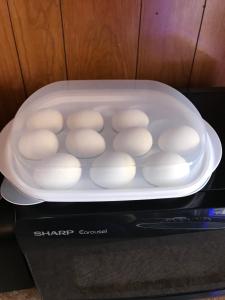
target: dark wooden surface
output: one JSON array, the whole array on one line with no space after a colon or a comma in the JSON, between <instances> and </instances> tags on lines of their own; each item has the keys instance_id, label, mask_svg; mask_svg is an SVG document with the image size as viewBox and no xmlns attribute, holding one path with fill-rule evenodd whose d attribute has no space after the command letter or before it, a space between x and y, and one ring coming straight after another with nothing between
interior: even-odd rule
<instances>
[{"instance_id":1,"label":"dark wooden surface","mask_svg":"<svg viewBox=\"0 0 225 300\"><path fill-rule=\"evenodd\" d=\"M9 0L9 8L17 47L27 94L30 94L42 86L54 81L66 79L65 62L65 57L63 43L63 39L61 19L60 6L59 0L46 0L42 1L38 0Z\"/></svg>"},{"instance_id":2,"label":"dark wooden surface","mask_svg":"<svg viewBox=\"0 0 225 300\"><path fill-rule=\"evenodd\" d=\"M225 1L217 0L208 0L207 3L202 25L197 49L194 64L193 72L191 80L191 85L196 87L215 86L213 85L221 86L225 86Z\"/></svg>"},{"instance_id":3,"label":"dark wooden surface","mask_svg":"<svg viewBox=\"0 0 225 300\"><path fill-rule=\"evenodd\" d=\"M10 21L10 17L8 11L7 3L1 0L0 3L0 39L0 125L3 126L16 111L20 104L25 98L24 92L24 88L17 53Z\"/></svg>"},{"instance_id":4,"label":"dark wooden surface","mask_svg":"<svg viewBox=\"0 0 225 300\"><path fill-rule=\"evenodd\" d=\"M149 78L156 80L162 81L166 83L182 87L188 85L189 78L193 60L197 38L200 27L202 14L203 10L204 0L175 0L171 1L159 0L143 0L139 51L138 78L148 79Z\"/></svg>"},{"instance_id":5,"label":"dark wooden surface","mask_svg":"<svg viewBox=\"0 0 225 300\"><path fill-rule=\"evenodd\" d=\"M138 44L139 25L141 2L140 0L86 0L84 1L62 0L62 12L64 28L66 55L67 61L68 75L69 79L114 79L118 78L123 79L134 79L136 75L137 54Z\"/></svg>"}]
</instances>

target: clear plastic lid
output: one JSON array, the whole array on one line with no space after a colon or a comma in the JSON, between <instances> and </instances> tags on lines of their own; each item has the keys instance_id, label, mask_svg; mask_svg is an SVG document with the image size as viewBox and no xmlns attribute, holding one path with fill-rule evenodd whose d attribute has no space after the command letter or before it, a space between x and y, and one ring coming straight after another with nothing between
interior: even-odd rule
<instances>
[{"instance_id":1,"label":"clear plastic lid","mask_svg":"<svg viewBox=\"0 0 225 300\"><path fill-rule=\"evenodd\" d=\"M99 81L67 81L57 82L40 89L29 97L23 104L14 118L8 146L11 156L10 166L13 171L15 182L10 181L29 196L51 201L98 201L98 197L104 195L104 200L114 200L129 199L132 193L138 199L149 198L178 196L196 191L196 183L207 170L205 181L210 177L212 170L207 171L208 165L207 161L209 154L208 136L205 123L198 111L188 99L176 90L164 84L155 81L115 80L101 80ZM180 193L174 192L179 189Z\"/></svg>"}]
</instances>

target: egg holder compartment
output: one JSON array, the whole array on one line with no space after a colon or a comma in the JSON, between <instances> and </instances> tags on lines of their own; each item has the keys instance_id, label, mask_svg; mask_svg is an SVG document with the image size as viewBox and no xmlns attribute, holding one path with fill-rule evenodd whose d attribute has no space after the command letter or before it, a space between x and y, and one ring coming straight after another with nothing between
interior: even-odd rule
<instances>
[{"instance_id":1,"label":"egg holder compartment","mask_svg":"<svg viewBox=\"0 0 225 300\"><path fill-rule=\"evenodd\" d=\"M132 200L179 197L191 194L202 188L206 183L217 165L221 157L221 147L219 139L213 129L201 119L200 115L193 105L179 92L161 83L150 81L71 81L55 83L47 86L34 93L22 106L18 112L12 124L5 128L5 137L7 141L5 149L6 165L2 172L17 188L28 196L49 201L67 202ZM60 146L58 152L68 152L65 148L65 137L68 131L65 127L65 121L69 113L86 109L99 111L104 119L104 127L100 134L104 137L106 144L106 151L112 151L112 142L117 133L112 129L111 122L112 115L122 110L131 109L139 109L143 111L149 116L150 122L148 128L153 137L153 146L148 153L140 157L134 157L137 169L135 178L128 185L114 189L103 189L92 182L89 175L89 170L92 163L96 158L86 159L80 159L82 170L81 180L70 190L43 190L34 185L32 178L32 164L37 164L38 162L27 161L16 151L18 140L23 131L24 123L29 115L33 112L44 108L53 108L59 110L64 115L64 130L58 134ZM182 155L191 167L190 175L183 183L175 187L157 187L150 184L143 178L142 169L149 155L159 150L157 142L160 133L166 128L186 125L195 129L200 137L200 143L198 147L186 156Z\"/></svg>"}]
</instances>

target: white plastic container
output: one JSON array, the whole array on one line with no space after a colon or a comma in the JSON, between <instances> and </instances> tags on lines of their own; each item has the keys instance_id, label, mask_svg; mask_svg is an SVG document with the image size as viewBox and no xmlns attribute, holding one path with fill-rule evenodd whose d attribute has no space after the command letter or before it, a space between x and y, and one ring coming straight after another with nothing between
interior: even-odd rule
<instances>
[{"instance_id":1,"label":"white plastic container","mask_svg":"<svg viewBox=\"0 0 225 300\"><path fill-rule=\"evenodd\" d=\"M4 147L1 154L0 169L6 178L18 189L27 196L45 201L62 202L85 202L131 200L181 197L195 193L205 185L220 161L222 153L221 143L216 133L209 124L204 121L198 111L188 99L176 90L164 84L152 81L118 80L98 80L96 81L65 81L53 83L42 88L30 96L22 105L12 122L5 127L0 135L0 142Z\"/></svg>"}]
</instances>

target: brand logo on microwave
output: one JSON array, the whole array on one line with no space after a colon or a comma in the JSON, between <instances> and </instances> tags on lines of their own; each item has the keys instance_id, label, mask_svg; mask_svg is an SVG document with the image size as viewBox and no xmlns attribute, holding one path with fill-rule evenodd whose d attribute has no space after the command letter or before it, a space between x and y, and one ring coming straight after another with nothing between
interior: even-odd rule
<instances>
[{"instance_id":1,"label":"brand logo on microwave","mask_svg":"<svg viewBox=\"0 0 225 300\"><path fill-rule=\"evenodd\" d=\"M84 230L82 229L77 232L81 235L99 235L106 234L108 233L107 229L93 230Z\"/></svg>"},{"instance_id":2,"label":"brand logo on microwave","mask_svg":"<svg viewBox=\"0 0 225 300\"><path fill-rule=\"evenodd\" d=\"M70 235L74 233L74 230L69 229L67 230L48 231L34 231L33 233L35 237L40 237L57 236L66 236Z\"/></svg>"}]
</instances>

